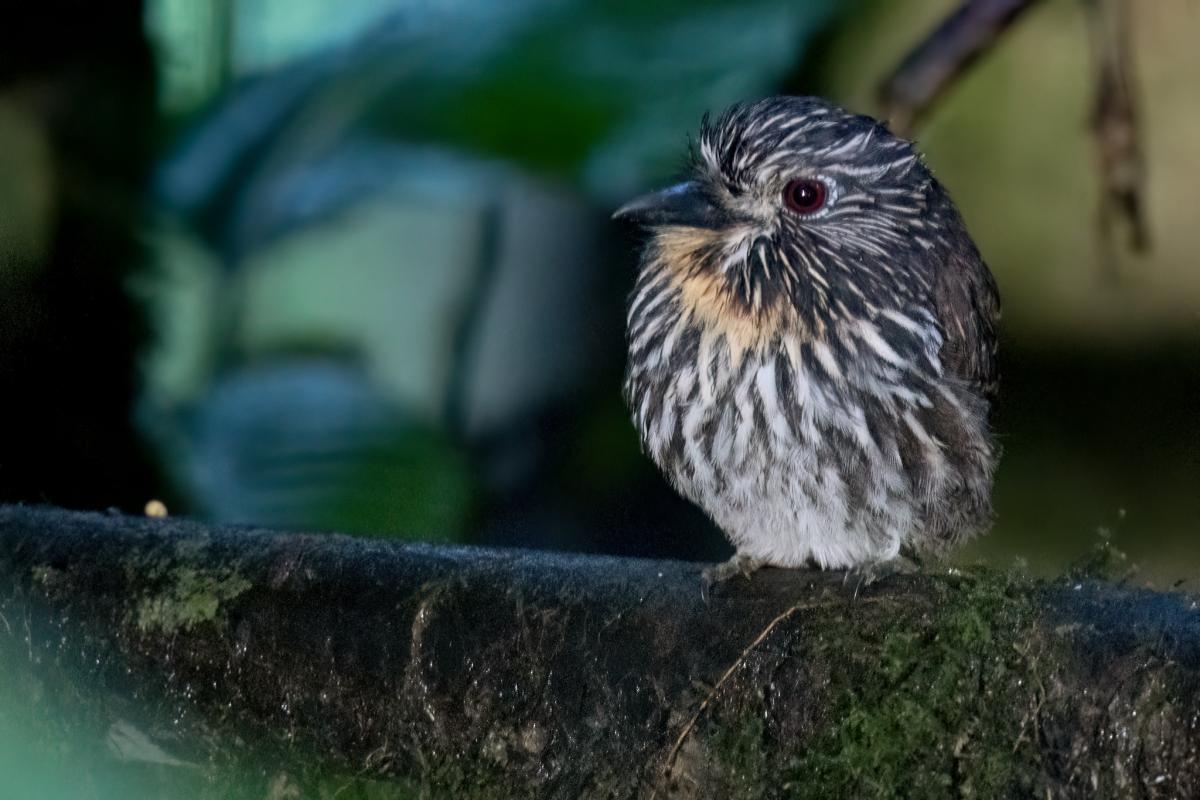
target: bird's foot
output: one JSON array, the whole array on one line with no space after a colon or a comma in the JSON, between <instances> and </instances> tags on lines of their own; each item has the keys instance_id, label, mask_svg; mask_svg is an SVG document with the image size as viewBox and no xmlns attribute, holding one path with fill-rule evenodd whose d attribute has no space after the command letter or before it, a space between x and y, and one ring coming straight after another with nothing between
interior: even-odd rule
<instances>
[{"instance_id":1,"label":"bird's foot","mask_svg":"<svg viewBox=\"0 0 1200 800\"><path fill-rule=\"evenodd\" d=\"M913 574L919 572L921 565L919 561L905 554L902 554L885 561L875 561L860 565L846 570L843 585L853 585L853 591L855 598L864 589L880 581L892 576Z\"/></svg>"},{"instance_id":2,"label":"bird's foot","mask_svg":"<svg viewBox=\"0 0 1200 800\"><path fill-rule=\"evenodd\" d=\"M740 575L748 580L753 573L765 565L765 561L756 558L743 553L737 553L727 561L716 564L705 569L701 572L702 596L707 603L710 590L715 586L721 584L736 576Z\"/></svg>"}]
</instances>

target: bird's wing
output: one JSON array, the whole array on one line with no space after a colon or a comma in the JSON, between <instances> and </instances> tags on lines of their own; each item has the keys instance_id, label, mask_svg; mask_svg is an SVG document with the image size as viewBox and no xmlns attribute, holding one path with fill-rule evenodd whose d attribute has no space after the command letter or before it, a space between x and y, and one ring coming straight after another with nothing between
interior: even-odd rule
<instances>
[{"instance_id":1,"label":"bird's wing","mask_svg":"<svg viewBox=\"0 0 1200 800\"><path fill-rule=\"evenodd\" d=\"M939 270L934 283L935 300L944 339L939 355L944 369L973 387L989 401L994 400L998 386L997 353L998 345L997 330L1000 314L999 292L993 277L973 246L970 251L959 254Z\"/></svg>"}]
</instances>

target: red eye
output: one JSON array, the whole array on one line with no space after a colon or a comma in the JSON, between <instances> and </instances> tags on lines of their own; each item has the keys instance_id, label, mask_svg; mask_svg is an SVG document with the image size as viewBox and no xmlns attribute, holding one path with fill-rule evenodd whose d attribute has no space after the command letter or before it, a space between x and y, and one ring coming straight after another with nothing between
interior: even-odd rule
<instances>
[{"instance_id":1,"label":"red eye","mask_svg":"<svg viewBox=\"0 0 1200 800\"><path fill-rule=\"evenodd\" d=\"M827 194L827 187L822 181L813 179L797 179L788 183L784 191L784 198L789 208L797 213L805 215L814 213L822 208L826 202Z\"/></svg>"}]
</instances>

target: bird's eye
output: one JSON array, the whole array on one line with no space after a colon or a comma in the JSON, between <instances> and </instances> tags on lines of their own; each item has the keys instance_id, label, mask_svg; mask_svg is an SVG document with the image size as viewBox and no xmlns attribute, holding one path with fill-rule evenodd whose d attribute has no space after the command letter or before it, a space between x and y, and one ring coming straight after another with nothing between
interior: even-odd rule
<instances>
[{"instance_id":1,"label":"bird's eye","mask_svg":"<svg viewBox=\"0 0 1200 800\"><path fill-rule=\"evenodd\" d=\"M814 179L797 179L789 182L784 191L784 198L788 207L795 212L804 215L814 214L824 206L827 198L827 187L822 181Z\"/></svg>"}]
</instances>

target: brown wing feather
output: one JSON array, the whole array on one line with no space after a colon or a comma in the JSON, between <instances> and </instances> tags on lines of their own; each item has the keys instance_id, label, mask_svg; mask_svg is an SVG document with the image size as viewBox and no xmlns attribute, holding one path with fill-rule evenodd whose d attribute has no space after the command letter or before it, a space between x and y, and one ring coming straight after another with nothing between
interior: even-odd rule
<instances>
[{"instance_id":1,"label":"brown wing feather","mask_svg":"<svg viewBox=\"0 0 1200 800\"><path fill-rule=\"evenodd\" d=\"M989 402L994 400L998 387L997 353L998 347L997 329L1000 316L1000 301L998 289L991 273L973 247L972 252L959 254L938 273L935 284L935 298L939 320L943 328L944 340L940 354L944 368L976 389Z\"/></svg>"}]
</instances>

